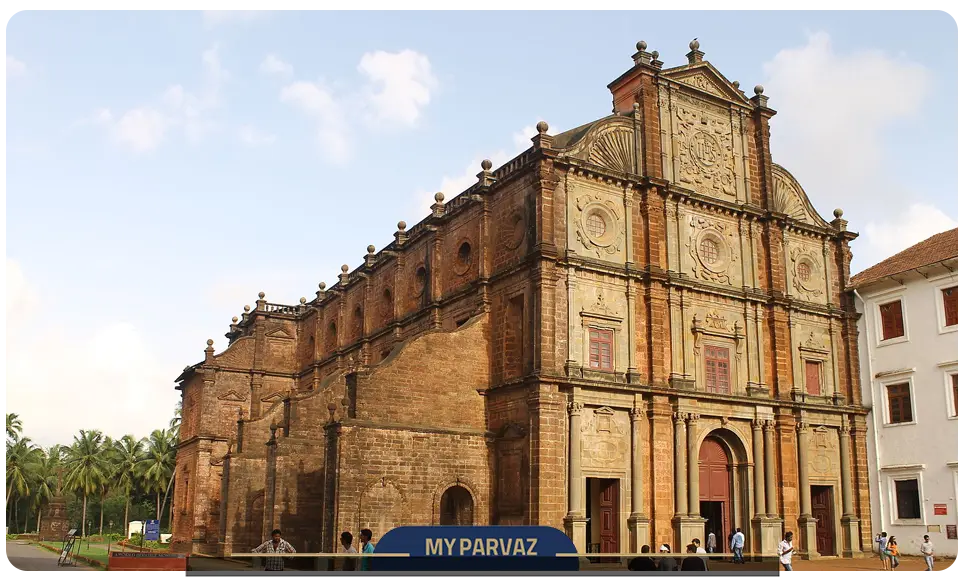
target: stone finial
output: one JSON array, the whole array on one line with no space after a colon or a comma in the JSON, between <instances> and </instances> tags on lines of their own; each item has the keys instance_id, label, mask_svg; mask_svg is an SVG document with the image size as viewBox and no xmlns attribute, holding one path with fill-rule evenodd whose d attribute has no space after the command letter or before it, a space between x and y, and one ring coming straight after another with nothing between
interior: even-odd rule
<instances>
[{"instance_id":1,"label":"stone finial","mask_svg":"<svg viewBox=\"0 0 964 578\"><path fill-rule=\"evenodd\" d=\"M492 166L492 161L489 159L485 159L481 162L481 166L484 171L490 171L493 165Z\"/></svg>"},{"instance_id":2,"label":"stone finial","mask_svg":"<svg viewBox=\"0 0 964 578\"><path fill-rule=\"evenodd\" d=\"M703 59L704 53L699 50L700 44L697 38L694 38L689 44L690 52L686 55L689 64L694 64L702 61Z\"/></svg>"},{"instance_id":3,"label":"stone finial","mask_svg":"<svg viewBox=\"0 0 964 578\"><path fill-rule=\"evenodd\" d=\"M764 93L764 87L761 85L755 85L754 90L755 96L750 99L755 104L757 108L766 108L767 106L768 97Z\"/></svg>"},{"instance_id":4,"label":"stone finial","mask_svg":"<svg viewBox=\"0 0 964 578\"><path fill-rule=\"evenodd\" d=\"M645 51L647 47L647 43L645 41L641 40L636 43L636 47L637 51Z\"/></svg>"},{"instance_id":5,"label":"stone finial","mask_svg":"<svg viewBox=\"0 0 964 578\"><path fill-rule=\"evenodd\" d=\"M349 267L347 264L343 264L341 267L342 274L343 273L348 273L349 269Z\"/></svg>"},{"instance_id":6,"label":"stone finial","mask_svg":"<svg viewBox=\"0 0 964 578\"><path fill-rule=\"evenodd\" d=\"M303 306L307 301L306 297L301 297L299 301Z\"/></svg>"},{"instance_id":7,"label":"stone finial","mask_svg":"<svg viewBox=\"0 0 964 578\"><path fill-rule=\"evenodd\" d=\"M844 213L842 209L838 208L835 208L833 212L834 217L838 219L842 217Z\"/></svg>"},{"instance_id":8,"label":"stone finial","mask_svg":"<svg viewBox=\"0 0 964 578\"><path fill-rule=\"evenodd\" d=\"M325 291L326 285L326 283L324 282L320 282L318 285L320 291Z\"/></svg>"},{"instance_id":9,"label":"stone finial","mask_svg":"<svg viewBox=\"0 0 964 578\"><path fill-rule=\"evenodd\" d=\"M249 305L245 305L243 309L245 313L249 313L250 311L250 307Z\"/></svg>"},{"instance_id":10,"label":"stone finial","mask_svg":"<svg viewBox=\"0 0 964 578\"><path fill-rule=\"evenodd\" d=\"M700 44L698 40L698 38L694 38L689 44L689 46L690 50L695 51L699 50L700 46Z\"/></svg>"},{"instance_id":11,"label":"stone finial","mask_svg":"<svg viewBox=\"0 0 964 578\"><path fill-rule=\"evenodd\" d=\"M740 83L737 79L732 82L732 86L737 89L739 89L740 85Z\"/></svg>"},{"instance_id":12,"label":"stone finial","mask_svg":"<svg viewBox=\"0 0 964 578\"><path fill-rule=\"evenodd\" d=\"M397 225L397 229L398 229L394 235L396 245L399 246L403 245L405 243L407 235L405 231L407 225L405 221L399 221Z\"/></svg>"},{"instance_id":13,"label":"stone finial","mask_svg":"<svg viewBox=\"0 0 964 578\"><path fill-rule=\"evenodd\" d=\"M654 50L651 55L652 57L650 65L656 68L661 68L663 64L659 59L659 52Z\"/></svg>"},{"instance_id":14,"label":"stone finial","mask_svg":"<svg viewBox=\"0 0 964 578\"><path fill-rule=\"evenodd\" d=\"M261 291L260 293L259 291L258 297L263 300L265 297L265 292Z\"/></svg>"},{"instance_id":15,"label":"stone finial","mask_svg":"<svg viewBox=\"0 0 964 578\"><path fill-rule=\"evenodd\" d=\"M444 194L441 192L437 192L434 196L436 203L442 203L444 200Z\"/></svg>"},{"instance_id":16,"label":"stone finial","mask_svg":"<svg viewBox=\"0 0 964 578\"><path fill-rule=\"evenodd\" d=\"M370 245L367 247L367 251L369 255L374 254L376 249L374 245Z\"/></svg>"},{"instance_id":17,"label":"stone finial","mask_svg":"<svg viewBox=\"0 0 964 578\"><path fill-rule=\"evenodd\" d=\"M543 121L539 121L536 126L537 132L540 134L545 134L549 131L549 126L547 122Z\"/></svg>"},{"instance_id":18,"label":"stone finial","mask_svg":"<svg viewBox=\"0 0 964 578\"><path fill-rule=\"evenodd\" d=\"M207 342L206 341L208 347L209 347L213 346L214 342L213 339L208 339Z\"/></svg>"},{"instance_id":19,"label":"stone finial","mask_svg":"<svg viewBox=\"0 0 964 578\"><path fill-rule=\"evenodd\" d=\"M233 316L232 319L232 323L236 323L235 324L238 322L238 318L237 316Z\"/></svg>"},{"instance_id":20,"label":"stone finial","mask_svg":"<svg viewBox=\"0 0 964 578\"><path fill-rule=\"evenodd\" d=\"M654 50L651 54L652 54L652 57L653 61L658 60L660 52Z\"/></svg>"},{"instance_id":21,"label":"stone finial","mask_svg":"<svg viewBox=\"0 0 964 578\"><path fill-rule=\"evenodd\" d=\"M397 229L400 231L404 231L407 227L407 225L405 221L399 221L397 225Z\"/></svg>"},{"instance_id":22,"label":"stone finial","mask_svg":"<svg viewBox=\"0 0 964 578\"><path fill-rule=\"evenodd\" d=\"M754 93L757 95L763 95L764 91L764 89L763 85L756 85L754 88Z\"/></svg>"}]
</instances>

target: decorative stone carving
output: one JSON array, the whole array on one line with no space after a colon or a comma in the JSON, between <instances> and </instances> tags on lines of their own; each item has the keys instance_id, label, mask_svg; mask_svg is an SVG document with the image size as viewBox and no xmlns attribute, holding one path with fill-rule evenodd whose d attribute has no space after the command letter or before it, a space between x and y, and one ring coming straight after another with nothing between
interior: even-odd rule
<instances>
[{"instance_id":1,"label":"decorative stone carving","mask_svg":"<svg viewBox=\"0 0 964 578\"><path fill-rule=\"evenodd\" d=\"M620 252L624 231L621 221L619 210L615 203L599 194L591 193L580 196L576 201L577 212L575 216L576 238L588 250L594 253L601 258L604 254L609 255Z\"/></svg>"},{"instance_id":2,"label":"decorative stone carving","mask_svg":"<svg viewBox=\"0 0 964 578\"><path fill-rule=\"evenodd\" d=\"M525 239L527 231L527 226L523 207L517 207L511 213L508 219L503 223L501 233L503 245L509 249L514 249L519 247Z\"/></svg>"},{"instance_id":3,"label":"decorative stone carving","mask_svg":"<svg viewBox=\"0 0 964 578\"><path fill-rule=\"evenodd\" d=\"M703 217L691 216L690 226L693 231L687 243L693 262L692 270L695 277L724 284L732 284L732 280L729 274L730 265L737 260L738 251L734 251L731 240L733 235L723 224Z\"/></svg>"},{"instance_id":4,"label":"decorative stone carving","mask_svg":"<svg viewBox=\"0 0 964 578\"><path fill-rule=\"evenodd\" d=\"M800 246L795 246L790 250L791 268L790 274L793 286L803 297L809 300L822 294L823 276L821 272L823 268L819 264L823 261L818 258L814 250Z\"/></svg>"},{"instance_id":5,"label":"decorative stone carving","mask_svg":"<svg viewBox=\"0 0 964 578\"><path fill-rule=\"evenodd\" d=\"M588 306L582 306L582 314L586 316L604 318L614 320L620 319L618 312L612 309L607 305L603 294L599 293L596 297L596 301L587 307Z\"/></svg>"},{"instance_id":6,"label":"decorative stone carving","mask_svg":"<svg viewBox=\"0 0 964 578\"><path fill-rule=\"evenodd\" d=\"M829 226L819 215L809 202L801 185L786 169L779 165L773 163L772 168L773 192L772 210L787 215L790 219L814 225L823 226Z\"/></svg>"},{"instance_id":7,"label":"decorative stone carving","mask_svg":"<svg viewBox=\"0 0 964 578\"><path fill-rule=\"evenodd\" d=\"M579 402L569 402L567 408L570 415L574 414L581 413L584 407L584 404Z\"/></svg>"},{"instance_id":8,"label":"decorative stone carving","mask_svg":"<svg viewBox=\"0 0 964 578\"><path fill-rule=\"evenodd\" d=\"M674 152L678 154L679 170L678 178L681 183L691 186L698 192L713 196L735 197L736 191L735 164L731 121L728 117L718 116L710 112L713 107L696 99L686 99L681 94L679 100L691 102L695 105L677 103L675 109Z\"/></svg>"},{"instance_id":9,"label":"decorative stone carving","mask_svg":"<svg viewBox=\"0 0 964 578\"><path fill-rule=\"evenodd\" d=\"M810 474L814 477L835 477L838 470L837 464L839 460L838 444L836 438L829 429L823 426L818 426L812 429L809 445L810 465Z\"/></svg>"},{"instance_id":10,"label":"decorative stone carving","mask_svg":"<svg viewBox=\"0 0 964 578\"><path fill-rule=\"evenodd\" d=\"M604 468L617 466L621 460L625 460L628 455L628 413L618 413L607 407L601 407L592 411L590 417L582 427L583 439L583 451L582 456L583 464L588 467Z\"/></svg>"},{"instance_id":11,"label":"decorative stone carving","mask_svg":"<svg viewBox=\"0 0 964 578\"><path fill-rule=\"evenodd\" d=\"M693 75L677 78L678 82L697 89L723 98L727 97L708 77L701 73Z\"/></svg>"},{"instance_id":12,"label":"decorative stone carving","mask_svg":"<svg viewBox=\"0 0 964 578\"><path fill-rule=\"evenodd\" d=\"M712 311L706 314L705 320L706 326L710 328L723 330L727 330L727 322L725 317L721 315L714 311Z\"/></svg>"},{"instance_id":13,"label":"decorative stone carving","mask_svg":"<svg viewBox=\"0 0 964 578\"><path fill-rule=\"evenodd\" d=\"M588 160L593 164L620 172L632 173L634 169L634 136L632 130L625 127L616 126L600 132L597 136L589 151Z\"/></svg>"}]
</instances>

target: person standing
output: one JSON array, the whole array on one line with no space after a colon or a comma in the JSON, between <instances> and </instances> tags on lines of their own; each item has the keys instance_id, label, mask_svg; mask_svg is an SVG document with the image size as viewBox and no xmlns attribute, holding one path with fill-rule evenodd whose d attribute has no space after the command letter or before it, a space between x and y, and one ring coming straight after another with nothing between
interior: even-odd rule
<instances>
[{"instance_id":1,"label":"person standing","mask_svg":"<svg viewBox=\"0 0 964 578\"><path fill-rule=\"evenodd\" d=\"M920 551L924 556L927 567L926 571L933 571L934 555L934 543L929 540L929 535L924 535L924 539Z\"/></svg>"},{"instance_id":2,"label":"person standing","mask_svg":"<svg viewBox=\"0 0 964 578\"><path fill-rule=\"evenodd\" d=\"M792 571L791 559L795 550L792 543L793 533L791 532L786 532L783 541L781 541L778 547L778 555L780 563L786 571Z\"/></svg>"},{"instance_id":3,"label":"person standing","mask_svg":"<svg viewBox=\"0 0 964 578\"><path fill-rule=\"evenodd\" d=\"M352 544L353 540L353 536L350 532L344 531L340 537L340 554L357 554L357 551ZM357 560L353 557L347 556L343 558L343 562L341 565L341 571L355 571Z\"/></svg>"},{"instance_id":4,"label":"person standing","mask_svg":"<svg viewBox=\"0 0 964 578\"><path fill-rule=\"evenodd\" d=\"M647 556L635 557L629 564L627 568L631 571L650 572L657 571L658 567L651 557ZM643 545L641 548L641 554L650 554L650 545Z\"/></svg>"},{"instance_id":5,"label":"person standing","mask_svg":"<svg viewBox=\"0 0 964 578\"><path fill-rule=\"evenodd\" d=\"M266 553L270 554L293 553L297 551L286 541L282 539L280 529L274 529L271 534L271 538L252 550L253 553ZM284 559L279 556L270 556L266 558L264 570L269 571L283 571L284 567Z\"/></svg>"},{"instance_id":6,"label":"person standing","mask_svg":"<svg viewBox=\"0 0 964 578\"><path fill-rule=\"evenodd\" d=\"M682 562L680 568L681 571L707 571L708 568L704 559L696 555L697 553L697 547L694 543L690 543L686 549L687 553L692 555L686 557Z\"/></svg>"},{"instance_id":7,"label":"person standing","mask_svg":"<svg viewBox=\"0 0 964 578\"><path fill-rule=\"evenodd\" d=\"M361 554L374 554L375 549L371 542L373 535L371 530L367 528L361 530L360 535L360 541L362 545ZM369 558L364 555L361 560L361 571L371 571L371 562Z\"/></svg>"},{"instance_id":8,"label":"person standing","mask_svg":"<svg viewBox=\"0 0 964 578\"><path fill-rule=\"evenodd\" d=\"M899 558L898 560L900 554L898 548L896 538L895 536L891 536L887 544L887 554L890 559L890 566L888 569L892 571L899 565Z\"/></svg>"},{"instance_id":9,"label":"person standing","mask_svg":"<svg viewBox=\"0 0 964 578\"><path fill-rule=\"evenodd\" d=\"M745 537L740 528L737 528L732 538L730 546L734 554L734 563L740 564L744 563L743 556L743 550L745 541Z\"/></svg>"},{"instance_id":10,"label":"person standing","mask_svg":"<svg viewBox=\"0 0 964 578\"><path fill-rule=\"evenodd\" d=\"M661 557L658 569L661 571L677 571L677 566L675 558L668 556ZM663 544L658 551L662 554L670 554L670 548L668 544Z\"/></svg>"},{"instance_id":11,"label":"person standing","mask_svg":"<svg viewBox=\"0 0 964 578\"><path fill-rule=\"evenodd\" d=\"M878 536L876 542L879 555L882 565L882 570L890 570L890 560L887 554L887 546L888 540L886 532L881 532Z\"/></svg>"},{"instance_id":12,"label":"person standing","mask_svg":"<svg viewBox=\"0 0 964 578\"><path fill-rule=\"evenodd\" d=\"M694 538L692 542L696 549L696 553L706 554L708 552L701 546L701 542L698 538Z\"/></svg>"},{"instance_id":13,"label":"person standing","mask_svg":"<svg viewBox=\"0 0 964 578\"><path fill-rule=\"evenodd\" d=\"M711 530L708 534L706 544L708 553L714 553L716 550L716 537L715 533Z\"/></svg>"}]
</instances>

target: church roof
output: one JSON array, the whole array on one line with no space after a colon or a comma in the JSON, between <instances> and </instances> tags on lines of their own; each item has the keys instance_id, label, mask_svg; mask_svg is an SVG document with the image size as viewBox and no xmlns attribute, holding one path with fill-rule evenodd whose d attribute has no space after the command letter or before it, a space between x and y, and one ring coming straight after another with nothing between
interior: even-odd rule
<instances>
[{"instance_id":1,"label":"church roof","mask_svg":"<svg viewBox=\"0 0 964 578\"><path fill-rule=\"evenodd\" d=\"M958 228L937 234L894 255L885 260L866 269L851 278L850 287L854 289L866 286L887 277L957 257L958 253Z\"/></svg>"}]
</instances>

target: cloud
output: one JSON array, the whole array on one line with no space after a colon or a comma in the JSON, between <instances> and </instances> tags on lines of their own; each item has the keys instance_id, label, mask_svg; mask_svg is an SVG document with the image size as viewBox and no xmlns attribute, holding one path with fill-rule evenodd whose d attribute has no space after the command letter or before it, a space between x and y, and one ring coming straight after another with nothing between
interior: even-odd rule
<instances>
[{"instance_id":1,"label":"cloud","mask_svg":"<svg viewBox=\"0 0 964 578\"><path fill-rule=\"evenodd\" d=\"M245 125L239 128L238 135L243 144L254 147L273 144L276 139L275 135L263 133L250 125Z\"/></svg>"},{"instance_id":2,"label":"cloud","mask_svg":"<svg viewBox=\"0 0 964 578\"><path fill-rule=\"evenodd\" d=\"M860 252L854 252L861 255L860 264L864 269L938 233L957 227L957 222L938 208L925 203L914 203L890 219L883 221L872 221L867 224L863 235L864 239L857 239L856 244L865 241L865 245Z\"/></svg>"},{"instance_id":3,"label":"cloud","mask_svg":"<svg viewBox=\"0 0 964 578\"><path fill-rule=\"evenodd\" d=\"M415 126L422 109L429 104L432 94L438 86L438 81L433 74L428 57L412 50L404 50L396 53L377 51L364 54L357 68L366 78L369 84L366 88L366 100L370 122L396 124L404 126Z\"/></svg>"},{"instance_id":4,"label":"cloud","mask_svg":"<svg viewBox=\"0 0 964 578\"><path fill-rule=\"evenodd\" d=\"M202 18L204 23L207 28L212 28L221 25L233 23L240 23L244 24L252 22L264 16L267 11L202 11Z\"/></svg>"},{"instance_id":5,"label":"cloud","mask_svg":"<svg viewBox=\"0 0 964 578\"><path fill-rule=\"evenodd\" d=\"M25 74L27 66L24 62L10 55L6 55L6 78L9 79Z\"/></svg>"},{"instance_id":6,"label":"cloud","mask_svg":"<svg viewBox=\"0 0 964 578\"><path fill-rule=\"evenodd\" d=\"M281 89L280 100L299 109L317 121L317 138L325 157L336 163L347 163L352 155L354 135L358 133L355 118L362 117L368 130L377 130L385 127L410 128L415 126L438 83L431 71L431 64L426 56L411 50L403 50L394 54L380 51L363 54L356 70L364 77L360 84L299 81L292 82ZM361 106L361 115L355 112ZM273 64L271 68L282 68Z\"/></svg>"},{"instance_id":7,"label":"cloud","mask_svg":"<svg viewBox=\"0 0 964 578\"><path fill-rule=\"evenodd\" d=\"M143 437L154 429L167 426L179 396L173 388L171 370L160 363L142 331L125 320L105 317L103 323L74 334L56 322L51 323L40 317L41 310L38 306L44 299L24 276L18 261L8 258L7 327L7 411L19 414L24 423L26 435L46 447L54 443L69 443L78 430L97 428L116 438L128 433ZM51 362L51 352L56 352L56 362Z\"/></svg>"},{"instance_id":8,"label":"cloud","mask_svg":"<svg viewBox=\"0 0 964 578\"><path fill-rule=\"evenodd\" d=\"M261 73L272 75L278 75L284 77L290 77L293 73L293 66L289 63L285 62L273 54L268 54L262 62L259 68Z\"/></svg>"},{"instance_id":9,"label":"cloud","mask_svg":"<svg viewBox=\"0 0 964 578\"><path fill-rule=\"evenodd\" d=\"M135 152L142 153L154 150L161 144L172 128L180 128L188 141L197 143L218 126L211 116L213 112L220 107L222 87L231 77L221 64L219 49L216 43L202 53L202 76L198 92L189 91L179 84L169 86L159 97L156 103L133 108L117 116L108 108L99 109L89 116L74 122L71 126L98 125L106 127L113 140Z\"/></svg>"},{"instance_id":10,"label":"cloud","mask_svg":"<svg viewBox=\"0 0 964 578\"><path fill-rule=\"evenodd\" d=\"M538 134L535 128L536 122L529 125L512 134L512 147L499 149L486 156L481 156L469 162L463 172L455 175L447 175L442 178L438 188L433 191L420 191L414 197L412 210L414 215L420 216L411 223L417 222L429 213L431 205L435 202L434 198L435 192L442 192L448 201L467 189L478 181L478 174L482 171L481 163L484 158L492 162L492 170L494 171L519 154L529 149L532 145L531 138Z\"/></svg>"},{"instance_id":11,"label":"cloud","mask_svg":"<svg viewBox=\"0 0 964 578\"><path fill-rule=\"evenodd\" d=\"M920 109L932 81L931 72L921 64L877 50L857 50L846 54L836 51L827 32L810 34L806 45L782 50L764 65L766 94L770 97L770 105L780 112L772 121L774 161L785 165L802 183L817 207L825 212L838 203L846 210L876 207L882 210L906 193L876 174L884 174L886 132L896 121L914 116Z\"/></svg>"}]
</instances>

